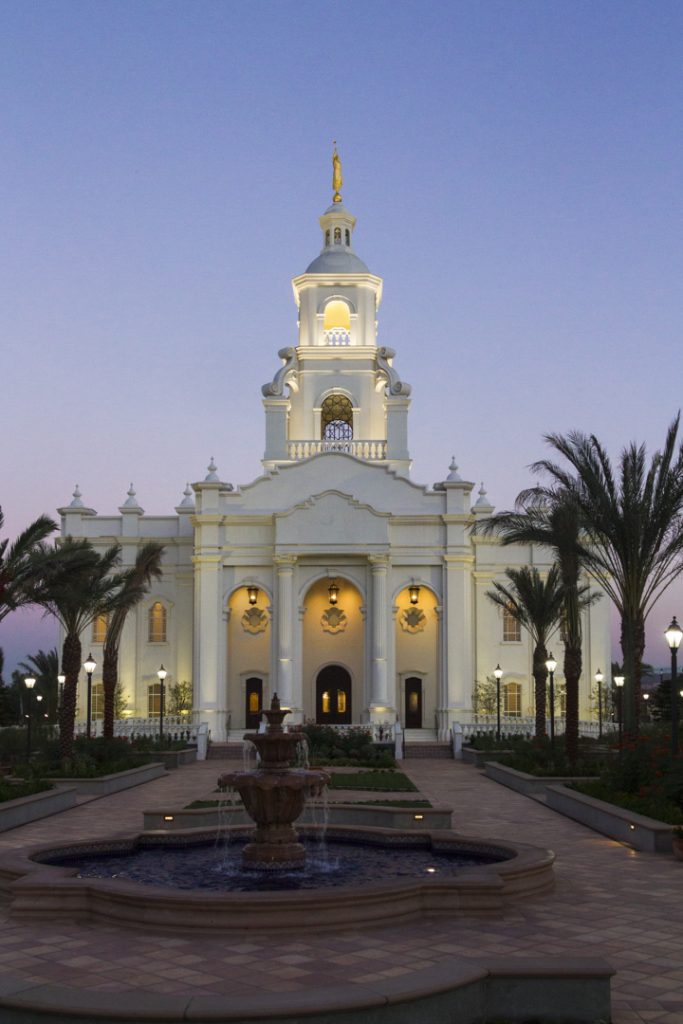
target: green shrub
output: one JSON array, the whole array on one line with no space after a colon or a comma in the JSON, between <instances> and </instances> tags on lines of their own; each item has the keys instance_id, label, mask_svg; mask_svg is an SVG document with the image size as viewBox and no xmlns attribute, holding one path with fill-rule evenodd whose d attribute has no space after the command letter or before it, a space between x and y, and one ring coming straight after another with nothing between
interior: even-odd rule
<instances>
[{"instance_id":1,"label":"green shrub","mask_svg":"<svg viewBox=\"0 0 683 1024\"><path fill-rule=\"evenodd\" d=\"M53 784L47 781L38 779L34 779L21 783L9 783L3 779L0 779L0 803L36 794L40 792L47 791L53 788Z\"/></svg>"},{"instance_id":2,"label":"green shrub","mask_svg":"<svg viewBox=\"0 0 683 1024\"><path fill-rule=\"evenodd\" d=\"M348 729L343 732L328 726L309 723L304 726L303 731L308 743L310 764L315 765L334 764L341 765L357 765L361 767L393 767L395 763L393 756L393 743L374 744L370 730L361 727Z\"/></svg>"}]
</instances>

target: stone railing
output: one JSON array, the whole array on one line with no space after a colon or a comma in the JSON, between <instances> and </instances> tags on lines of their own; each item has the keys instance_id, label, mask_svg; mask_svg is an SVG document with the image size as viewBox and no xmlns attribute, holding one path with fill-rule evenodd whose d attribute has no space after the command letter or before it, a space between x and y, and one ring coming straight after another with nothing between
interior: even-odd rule
<instances>
[{"instance_id":1,"label":"stone railing","mask_svg":"<svg viewBox=\"0 0 683 1024\"><path fill-rule=\"evenodd\" d=\"M386 450L387 444L385 440L311 440L289 441L288 446L289 459L298 461L306 459L318 454L327 453L340 453L349 454L367 461L382 461L386 459Z\"/></svg>"},{"instance_id":2,"label":"stone railing","mask_svg":"<svg viewBox=\"0 0 683 1024\"><path fill-rule=\"evenodd\" d=\"M501 716L501 735L505 737L521 736L526 737L533 737L535 733L535 719L531 716L521 717ZM496 715L479 717L477 721L464 723L457 723L462 731L462 741L467 744L472 736L496 734L497 728ZM585 737L598 738L600 724L596 721L579 721L579 735ZM564 716L555 718L555 734L560 735L564 734L566 722ZM610 733L613 729L612 722L608 725L603 724L603 735ZM550 720L546 717L546 730L549 735L550 725Z\"/></svg>"},{"instance_id":3,"label":"stone railing","mask_svg":"<svg viewBox=\"0 0 683 1024\"><path fill-rule=\"evenodd\" d=\"M183 739L192 744L197 743L197 732L199 725L199 712L192 712L186 715L164 715L163 730L165 736L169 736L173 740ZM145 737L156 738L159 734L159 717L129 717L121 719L116 719L114 723L114 736L130 738ZM97 737L102 735L102 719L91 722L91 735ZM76 724L76 735L86 735L86 723L81 721Z\"/></svg>"}]
</instances>

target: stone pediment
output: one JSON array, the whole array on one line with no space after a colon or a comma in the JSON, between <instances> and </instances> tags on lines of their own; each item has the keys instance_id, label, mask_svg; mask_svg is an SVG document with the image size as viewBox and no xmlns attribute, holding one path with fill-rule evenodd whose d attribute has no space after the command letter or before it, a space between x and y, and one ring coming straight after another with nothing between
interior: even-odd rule
<instances>
[{"instance_id":1,"label":"stone pediment","mask_svg":"<svg viewBox=\"0 0 683 1024\"><path fill-rule=\"evenodd\" d=\"M389 514L375 511L371 506L359 502L348 495L338 491L327 491L321 494L314 495L284 512L275 514L276 534L275 541L277 546L300 547L317 549L322 548L330 552L389 545Z\"/></svg>"}]
</instances>

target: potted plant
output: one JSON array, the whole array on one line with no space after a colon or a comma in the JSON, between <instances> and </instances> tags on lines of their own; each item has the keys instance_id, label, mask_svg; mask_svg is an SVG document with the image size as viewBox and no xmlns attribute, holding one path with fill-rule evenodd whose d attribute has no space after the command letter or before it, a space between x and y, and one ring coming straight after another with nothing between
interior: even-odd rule
<instances>
[{"instance_id":1,"label":"potted plant","mask_svg":"<svg viewBox=\"0 0 683 1024\"><path fill-rule=\"evenodd\" d=\"M672 848L674 856L677 859L683 861L683 826L676 826L672 832Z\"/></svg>"}]
</instances>

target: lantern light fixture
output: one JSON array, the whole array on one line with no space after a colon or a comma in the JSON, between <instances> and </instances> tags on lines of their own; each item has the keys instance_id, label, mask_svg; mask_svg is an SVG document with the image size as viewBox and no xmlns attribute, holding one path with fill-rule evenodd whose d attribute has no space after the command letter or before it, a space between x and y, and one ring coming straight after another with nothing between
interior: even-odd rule
<instances>
[{"instance_id":1,"label":"lantern light fixture","mask_svg":"<svg viewBox=\"0 0 683 1024\"><path fill-rule=\"evenodd\" d=\"M36 683L36 678L28 676L30 677L25 677L24 682L27 689L32 690Z\"/></svg>"},{"instance_id":2,"label":"lantern light fixture","mask_svg":"<svg viewBox=\"0 0 683 1024\"><path fill-rule=\"evenodd\" d=\"M675 616L674 616L669 626L665 632L665 637L671 650L677 650L679 647L683 638L683 631L679 625Z\"/></svg>"},{"instance_id":3,"label":"lantern light fixture","mask_svg":"<svg viewBox=\"0 0 683 1024\"><path fill-rule=\"evenodd\" d=\"M253 607L257 603L259 588L254 585L248 585L247 589L249 605Z\"/></svg>"},{"instance_id":4,"label":"lantern light fixture","mask_svg":"<svg viewBox=\"0 0 683 1024\"><path fill-rule=\"evenodd\" d=\"M329 599L331 606L336 606L338 601L339 587L334 579L328 588Z\"/></svg>"},{"instance_id":5,"label":"lantern light fixture","mask_svg":"<svg viewBox=\"0 0 683 1024\"><path fill-rule=\"evenodd\" d=\"M410 604L414 606L417 605L419 598L420 586L414 583L409 587L409 596Z\"/></svg>"}]
</instances>

